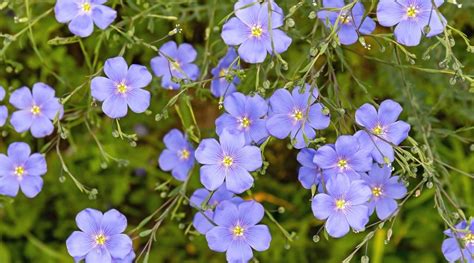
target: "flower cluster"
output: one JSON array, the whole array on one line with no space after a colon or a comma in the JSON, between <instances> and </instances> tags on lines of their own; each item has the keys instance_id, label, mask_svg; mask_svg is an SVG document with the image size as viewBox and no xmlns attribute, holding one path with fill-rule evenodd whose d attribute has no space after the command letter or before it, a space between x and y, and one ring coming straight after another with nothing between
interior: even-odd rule
<instances>
[{"instance_id":1,"label":"flower cluster","mask_svg":"<svg viewBox=\"0 0 474 263\"><path fill-rule=\"evenodd\" d=\"M396 200L404 197L407 191L405 185L399 180L398 176L391 176L390 160L393 160L393 148L407 138L410 126L402 121L396 121L402 109L398 103L390 100L382 102L378 111L371 105L365 104L356 111L356 122L365 129L353 135L342 135L338 137L335 143L322 146L316 150L305 148L298 155L298 160L302 165L299 172L299 179L305 188L311 188L318 185L319 193L313 198L312 207L314 216L321 220L326 220L325 228L329 235L338 238L348 233L350 228L356 231L362 231L369 220L370 215L375 211L379 219L386 220L395 213L398 207ZM383 148L392 150L392 159L385 156L386 152L375 154L381 142L389 146ZM384 162L377 162L384 159Z\"/></svg>"},{"instance_id":2,"label":"flower cluster","mask_svg":"<svg viewBox=\"0 0 474 263\"><path fill-rule=\"evenodd\" d=\"M474 262L474 219L471 219L469 223L462 221L455 226L454 229L448 229L443 233L449 237L443 241L442 246L442 251L445 257L449 262L453 262L457 261L470 263Z\"/></svg>"},{"instance_id":3,"label":"flower cluster","mask_svg":"<svg viewBox=\"0 0 474 263\"><path fill-rule=\"evenodd\" d=\"M7 152L8 155L0 154L0 194L13 197L17 196L19 189L29 198L37 196L42 189L43 185L43 181L42 177L47 171L47 164L44 156L38 153L31 154L31 150L28 144L21 142L16 142L9 145Z\"/></svg>"},{"instance_id":4,"label":"flower cluster","mask_svg":"<svg viewBox=\"0 0 474 263\"><path fill-rule=\"evenodd\" d=\"M127 220L125 216L115 209L112 209L104 213L94 209L87 208L77 214L76 219L76 223L81 231L74 231L68 238L66 242L68 253L74 258L76 262L83 260L87 263L97 263L95 262L111 263L115 262L132 263L135 256L132 246L132 241L130 237L123 233L127 226Z\"/></svg>"},{"instance_id":5,"label":"flower cluster","mask_svg":"<svg viewBox=\"0 0 474 263\"><path fill-rule=\"evenodd\" d=\"M217 66L210 71L213 77L211 84L211 93L216 97L224 97L236 91L236 87L239 83L239 78L229 73L233 70L239 70L239 67L236 60L237 56L235 49L230 47L224 57L220 59Z\"/></svg>"},{"instance_id":6,"label":"flower cluster","mask_svg":"<svg viewBox=\"0 0 474 263\"><path fill-rule=\"evenodd\" d=\"M435 36L443 32L447 23L445 17L437 10L444 2L444 0L380 0L377 6L377 19L380 25L387 27L395 26L394 34L397 42L407 46L415 46L419 45L422 35L429 37ZM368 35L374 31L376 25L372 18L368 16L364 16L365 11L363 5L359 2L340 0L323 0L323 5L326 10L318 11L318 18L325 23L328 28L336 28L340 43L344 45L350 45L356 43L360 34ZM339 9L339 11L332 11L335 9ZM348 2L347 6L345 2Z\"/></svg>"}]
</instances>

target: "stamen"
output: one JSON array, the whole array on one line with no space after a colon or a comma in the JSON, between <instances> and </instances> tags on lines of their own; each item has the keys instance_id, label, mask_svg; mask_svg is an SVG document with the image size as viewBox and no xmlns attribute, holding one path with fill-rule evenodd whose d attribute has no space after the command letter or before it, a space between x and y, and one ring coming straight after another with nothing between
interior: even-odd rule
<instances>
[{"instance_id":1,"label":"stamen","mask_svg":"<svg viewBox=\"0 0 474 263\"><path fill-rule=\"evenodd\" d=\"M242 228L242 227L238 225L234 227L232 231L234 236L239 237L240 237L244 235L244 228Z\"/></svg>"},{"instance_id":2,"label":"stamen","mask_svg":"<svg viewBox=\"0 0 474 263\"><path fill-rule=\"evenodd\" d=\"M233 162L233 158L229 156L225 156L222 161L223 165L227 168L230 168L228 167L232 166Z\"/></svg>"},{"instance_id":3,"label":"stamen","mask_svg":"<svg viewBox=\"0 0 474 263\"><path fill-rule=\"evenodd\" d=\"M117 83L117 87L116 85L118 93L123 94L124 94L128 91L128 87L122 82L118 84Z\"/></svg>"},{"instance_id":4,"label":"stamen","mask_svg":"<svg viewBox=\"0 0 474 263\"><path fill-rule=\"evenodd\" d=\"M95 237L95 243L98 245L104 245L106 241L106 239L107 239L105 235L101 234L97 235Z\"/></svg>"},{"instance_id":5,"label":"stamen","mask_svg":"<svg viewBox=\"0 0 474 263\"><path fill-rule=\"evenodd\" d=\"M295 109L291 115L294 119L295 121L299 121L303 119L304 116L302 111L298 109Z\"/></svg>"},{"instance_id":6,"label":"stamen","mask_svg":"<svg viewBox=\"0 0 474 263\"><path fill-rule=\"evenodd\" d=\"M262 35L263 31L262 27L258 25L256 25L251 28L251 34L253 37L257 37L258 38Z\"/></svg>"},{"instance_id":7,"label":"stamen","mask_svg":"<svg viewBox=\"0 0 474 263\"><path fill-rule=\"evenodd\" d=\"M39 106L35 105L33 105L30 111L31 111L32 114L36 116L40 114L41 112L41 110Z\"/></svg>"},{"instance_id":8,"label":"stamen","mask_svg":"<svg viewBox=\"0 0 474 263\"><path fill-rule=\"evenodd\" d=\"M84 12L90 12L91 10L91 4L88 2L86 2L82 4L82 8Z\"/></svg>"},{"instance_id":9,"label":"stamen","mask_svg":"<svg viewBox=\"0 0 474 263\"><path fill-rule=\"evenodd\" d=\"M343 199L340 199L336 200L336 208L339 210L344 210L347 204L347 202Z\"/></svg>"},{"instance_id":10,"label":"stamen","mask_svg":"<svg viewBox=\"0 0 474 263\"><path fill-rule=\"evenodd\" d=\"M382 195L382 188L380 187L374 187L373 186L372 191L373 196L378 197Z\"/></svg>"},{"instance_id":11,"label":"stamen","mask_svg":"<svg viewBox=\"0 0 474 263\"><path fill-rule=\"evenodd\" d=\"M190 153L187 149L183 149L180 153L180 158L184 160L185 160L189 159L190 155Z\"/></svg>"},{"instance_id":12,"label":"stamen","mask_svg":"<svg viewBox=\"0 0 474 263\"><path fill-rule=\"evenodd\" d=\"M244 118L239 119L240 125L244 128L246 128L250 126L251 122L247 117L242 117Z\"/></svg>"},{"instance_id":13,"label":"stamen","mask_svg":"<svg viewBox=\"0 0 474 263\"><path fill-rule=\"evenodd\" d=\"M383 134L383 128L378 124L372 129L372 133L375 135L379 135Z\"/></svg>"},{"instance_id":14,"label":"stamen","mask_svg":"<svg viewBox=\"0 0 474 263\"><path fill-rule=\"evenodd\" d=\"M25 171L23 166L19 166L15 167L15 169L14 174L19 177L22 177L24 175Z\"/></svg>"},{"instance_id":15,"label":"stamen","mask_svg":"<svg viewBox=\"0 0 474 263\"><path fill-rule=\"evenodd\" d=\"M347 164L347 160L343 159L340 159L337 164L338 167L342 169L346 168L348 163Z\"/></svg>"},{"instance_id":16,"label":"stamen","mask_svg":"<svg viewBox=\"0 0 474 263\"><path fill-rule=\"evenodd\" d=\"M406 13L409 18L415 18L417 16L418 12L419 12L418 7L413 4L411 4L407 9Z\"/></svg>"}]
</instances>

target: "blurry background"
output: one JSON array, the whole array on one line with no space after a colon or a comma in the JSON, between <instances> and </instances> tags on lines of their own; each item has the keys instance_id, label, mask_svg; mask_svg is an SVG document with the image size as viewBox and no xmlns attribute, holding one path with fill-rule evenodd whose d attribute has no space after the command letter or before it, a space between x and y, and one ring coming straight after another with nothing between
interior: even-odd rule
<instances>
[{"instance_id":1,"label":"blurry background","mask_svg":"<svg viewBox=\"0 0 474 263\"><path fill-rule=\"evenodd\" d=\"M158 53L140 43L148 43L159 48L167 40L191 43L198 51L197 63L203 73L203 79L208 79L210 70L227 51L219 35L223 19L232 12L233 1L204 0L194 1L178 0L174 1L114 0L107 2L119 12L114 27L101 32L97 27L92 36L82 39L85 55L77 38L73 38L66 25L57 23L54 17L54 1L10 1L0 2L0 84L7 89L7 94L24 85L30 86L40 81L50 84L62 98L81 86L65 105L66 113L62 123L66 130L65 139L60 142L59 149L70 172L88 188L95 188L99 191L95 199L81 192L62 168L56 150L57 134L36 141L29 133L19 135L10 126L0 127L0 152L4 153L9 143L16 141L28 142L34 150L47 153L48 170L42 192L35 199L27 199L21 193L16 199L0 197L0 262L73 262L66 252L65 239L76 229L75 216L81 210L90 207L104 211L114 207L127 216L130 231L168 199L167 194L180 184L172 179L166 188L155 190L157 186L167 182L172 176L157 169L157 159L164 146L161 138L172 128L187 129L192 125L187 100L191 103L202 138L214 136L214 122L221 112L218 99L211 97L207 84L195 86L179 97L176 105L183 111L184 127L173 106L163 116L163 108L177 92L162 89L158 77L151 83L152 102L149 114L129 114L119 122L124 133L136 133L138 137L135 148L129 141L114 137L115 122L103 115L98 104L92 103L89 80L94 73L102 74L99 67L107 58L117 56L121 51L128 62L149 66L149 60ZM412 61L401 54L401 67L397 67L393 47L381 38L365 37L372 47L369 51L357 43L351 46L330 48L315 66L314 73L323 67L321 75L311 74L311 78L318 83L324 104L330 105L332 126L318 134L331 144L338 134L351 134L356 130L353 120L354 110L365 102L380 102L388 97L400 102L404 108L401 118L412 124L411 136L430 149L439 160L468 173L474 172L473 95L469 82L453 77L453 61L441 63L446 57L446 48L435 39L422 39L422 45L407 49L418 57ZM350 234L343 238L326 240L321 231L319 243L315 236L323 223L313 217L310 206L311 193L300 185L297 179L298 164L296 160L297 150L289 148L289 141L272 140L265 150L265 157L269 164L266 174L257 176L252 193L287 231L296 233L293 243L288 243L276 226L266 217L263 222L269 225L273 238L270 250L254 254L260 262L339 262L346 258L365 237L367 233ZM439 183L432 188L424 187L419 196L409 199L394 222L387 222L353 258L354 263L366 254L374 262L442 262L441 245L445 227L434 204L435 189L442 187L450 194L467 216L474 215L474 180L452 169L437 168ZM327 33L311 12L319 11L320 1L276 1L289 16L285 29L293 39L290 49L281 56L288 62L289 70L278 73L280 63L268 57L262 68L259 87L263 96L269 97L271 90L302 77L299 72L310 60L311 48L318 46ZM225 254L209 251L205 237L196 235L192 228L186 233L195 211L183 203L177 212L185 214L181 219L166 219L158 231L150 255L150 262L223 262ZM465 33L472 43L474 27L474 2L458 0L463 7L445 3L441 10L451 25ZM464 66L464 75L473 74L474 57L460 37L455 35L456 44L451 50ZM245 65L246 77L238 88L242 92L255 91L255 66ZM200 186L198 170L196 166L185 192L189 195ZM135 252L139 253L149 237L134 239ZM423 169L417 169L418 178L409 179L409 190L420 181ZM182 33L163 39L177 24L181 25ZM106 160L93 135L108 154L123 161ZM374 34L388 34L391 30L379 27ZM388 244L386 233L393 223L393 234ZM96 66L91 70L87 64L88 59ZM155 114L166 117L156 122ZM368 10L372 1L363 1ZM300 2L299 8L290 9ZM148 223L142 230L153 226ZM455 213L446 217L456 218Z\"/></svg>"}]
</instances>

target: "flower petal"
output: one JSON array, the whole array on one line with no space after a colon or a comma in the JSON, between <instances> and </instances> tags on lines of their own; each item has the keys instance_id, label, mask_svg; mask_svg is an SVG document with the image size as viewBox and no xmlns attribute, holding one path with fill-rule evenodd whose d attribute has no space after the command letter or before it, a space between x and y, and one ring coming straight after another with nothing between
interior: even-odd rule
<instances>
[{"instance_id":1,"label":"flower petal","mask_svg":"<svg viewBox=\"0 0 474 263\"><path fill-rule=\"evenodd\" d=\"M25 164L25 171L26 171L28 175L36 176L40 176L45 174L47 171L47 165L45 157L41 154L35 153L29 157Z\"/></svg>"},{"instance_id":2,"label":"flower petal","mask_svg":"<svg viewBox=\"0 0 474 263\"><path fill-rule=\"evenodd\" d=\"M43 83L39 82L34 84L32 90L32 96L34 101L36 105L42 106L46 103L51 99L55 97L55 90L49 86Z\"/></svg>"},{"instance_id":3,"label":"flower petal","mask_svg":"<svg viewBox=\"0 0 474 263\"><path fill-rule=\"evenodd\" d=\"M292 124L291 120L288 115L284 114L275 114L268 118L268 119L266 123L267 131L268 129L269 134L279 139L282 139L287 138L293 127L293 122Z\"/></svg>"},{"instance_id":4,"label":"flower petal","mask_svg":"<svg viewBox=\"0 0 474 263\"><path fill-rule=\"evenodd\" d=\"M18 193L19 188L19 184L18 180L15 176L11 175L7 175L7 176L0 177L0 194L12 197L15 197Z\"/></svg>"},{"instance_id":5,"label":"flower petal","mask_svg":"<svg viewBox=\"0 0 474 263\"><path fill-rule=\"evenodd\" d=\"M386 27L390 27L395 25L401 21L406 13L406 12L401 4L395 1L391 0L382 0L378 2L377 11L377 17L379 24Z\"/></svg>"},{"instance_id":6,"label":"flower petal","mask_svg":"<svg viewBox=\"0 0 474 263\"><path fill-rule=\"evenodd\" d=\"M3 154L0 154L0 177L4 176L9 175L14 171L14 165L10 159L10 158Z\"/></svg>"},{"instance_id":7,"label":"flower petal","mask_svg":"<svg viewBox=\"0 0 474 263\"><path fill-rule=\"evenodd\" d=\"M335 210L335 202L334 198L326 194L322 193L318 194L313 198L311 208L312 206L312 211L315 217L321 220L324 220L330 216Z\"/></svg>"},{"instance_id":8,"label":"flower petal","mask_svg":"<svg viewBox=\"0 0 474 263\"><path fill-rule=\"evenodd\" d=\"M397 120L399 116L403 109L402 108L399 103L389 99L382 102L378 110L378 118L382 126L390 125L391 124Z\"/></svg>"},{"instance_id":9,"label":"flower petal","mask_svg":"<svg viewBox=\"0 0 474 263\"><path fill-rule=\"evenodd\" d=\"M236 92L231 94L225 98L224 103L225 110L229 113L234 117L240 118L244 116L246 112L246 103L247 99L244 94L243 94L239 92Z\"/></svg>"},{"instance_id":10,"label":"flower petal","mask_svg":"<svg viewBox=\"0 0 474 263\"><path fill-rule=\"evenodd\" d=\"M80 10L79 7L75 1L67 0L58 0L56 3L55 8L54 8L56 20L60 23L66 23L70 21L77 16Z\"/></svg>"},{"instance_id":11,"label":"flower petal","mask_svg":"<svg viewBox=\"0 0 474 263\"><path fill-rule=\"evenodd\" d=\"M422 32L419 26L415 21L407 20L402 20L396 27L394 31L394 34L396 38L397 42L398 42L406 46L415 46L419 45L421 38Z\"/></svg>"},{"instance_id":12,"label":"flower petal","mask_svg":"<svg viewBox=\"0 0 474 263\"><path fill-rule=\"evenodd\" d=\"M353 205L359 205L364 204L369 200L372 195L372 193L370 189L365 183L363 180L353 180L351 183L350 190L346 194L346 200L352 204Z\"/></svg>"},{"instance_id":13,"label":"flower petal","mask_svg":"<svg viewBox=\"0 0 474 263\"><path fill-rule=\"evenodd\" d=\"M7 152L8 156L12 162L16 165L24 165L25 162L27 162L30 156L31 152L31 150L28 144L21 142L14 142L9 145Z\"/></svg>"},{"instance_id":14,"label":"flower petal","mask_svg":"<svg viewBox=\"0 0 474 263\"><path fill-rule=\"evenodd\" d=\"M214 222L220 226L229 227L234 225L239 219L239 210L237 206L238 205L236 205L230 201L222 201L216 208L214 214Z\"/></svg>"},{"instance_id":15,"label":"flower petal","mask_svg":"<svg viewBox=\"0 0 474 263\"><path fill-rule=\"evenodd\" d=\"M277 29L273 29L269 32L268 37L268 41L265 41L266 50L271 54L273 53L277 53L279 54L285 52L291 44L292 40L286 33L281 30Z\"/></svg>"},{"instance_id":16,"label":"flower petal","mask_svg":"<svg viewBox=\"0 0 474 263\"><path fill-rule=\"evenodd\" d=\"M239 204L238 208L239 212L239 221L245 226L253 226L260 222L262 219L264 215L264 209L262 205L255 201L251 200L249 201L245 201L240 204Z\"/></svg>"},{"instance_id":17,"label":"flower petal","mask_svg":"<svg viewBox=\"0 0 474 263\"><path fill-rule=\"evenodd\" d=\"M460 259L462 255L461 254L461 250L458 241L454 238L448 238L443 241L442 246L442 251L446 259L451 262L454 262Z\"/></svg>"},{"instance_id":18,"label":"flower petal","mask_svg":"<svg viewBox=\"0 0 474 263\"><path fill-rule=\"evenodd\" d=\"M379 219L384 220L386 219L395 212L396 208L397 210L398 205L396 201L390 198L385 197L378 200L377 199L376 206L376 213Z\"/></svg>"},{"instance_id":19,"label":"flower petal","mask_svg":"<svg viewBox=\"0 0 474 263\"><path fill-rule=\"evenodd\" d=\"M322 104L318 103L316 103L310 107L308 118L310 126L316 129L320 130L324 129L328 127L330 123L330 116L323 113L323 108Z\"/></svg>"},{"instance_id":20,"label":"flower petal","mask_svg":"<svg viewBox=\"0 0 474 263\"><path fill-rule=\"evenodd\" d=\"M74 34L80 37L86 37L91 35L93 31L93 21L91 16L87 14L82 14L72 19L68 26L70 31Z\"/></svg>"},{"instance_id":21,"label":"flower petal","mask_svg":"<svg viewBox=\"0 0 474 263\"><path fill-rule=\"evenodd\" d=\"M149 85L152 79L152 75L151 74L145 66L134 64L132 64L128 70L126 77L126 84L134 89L146 87L148 85Z\"/></svg>"},{"instance_id":22,"label":"flower petal","mask_svg":"<svg viewBox=\"0 0 474 263\"><path fill-rule=\"evenodd\" d=\"M233 193L239 194L251 188L253 184L254 180L253 178L248 171L243 168L239 166L234 167L229 169L227 174L225 178L226 182L226 188L230 191L235 192Z\"/></svg>"},{"instance_id":23,"label":"flower petal","mask_svg":"<svg viewBox=\"0 0 474 263\"><path fill-rule=\"evenodd\" d=\"M24 87L17 89L11 93L9 101L12 105L18 109L25 110L29 110L33 105L33 98L30 90L26 87Z\"/></svg>"},{"instance_id":24,"label":"flower petal","mask_svg":"<svg viewBox=\"0 0 474 263\"><path fill-rule=\"evenodd\" d=\"M114 94L106 99L105 100L102 106L102 109L105 114L111 118L120 118L126 116L128 110L127 103L127 99L122 96Z\"/></svg>"},{"instance_id":25,"label":"flower petal","mask_svg":"<svg viewBox=\"0 0 474 263\"><path fill-rule=\"evenodd\" d=\"M259 22L266 22L266 20L262 21L258 19L259 17L259 13L261 9L261 5L257 2L252 0L239 0L234 6L235 13L238 18L239 19L248 26L250 27L256 24L259 24Z\"/></svg>"},{"instance_id":26,"label":"flower petal","mask_svg":"<svg viewBox=\"0 0 474 263\"><path fill-rule=\"evenodd\" d=\"M103 216L101 222L101 228L105 233L107 235L114 235L122 233L126 228L127 224L127 220L125 216L121 213L115 209L110 209L110 210L103 214Z\"/></svg>"},{"instance_id":27,"label":"flower petal","mask_svg":"<svg viewBox=\"0 0 474 263\"><path fill-rule=\"evenodd\" d=\"M398 121L393 123L389 125L386 132L386 136L389 141L396 145L398 145L408 137L408 134L410 130L410 125L407 123L403 121Z\"/></svg>"},{"instance_id":28,"label":"flower petal","mask_svg":"<svg viewBox=\"0 0 474 263\"><path fill-rule=\"evenodd\" d=\"M351 182L347 175L341 174L337 174L334 176L330 177L326 184L326 187L328 194L332 196L337 198L342 196L348 192L351 188Z\"/></svg>"},{"instance_id":29,"label":"flower petal","mask_svg":"<svg viewBox=\"0 0 474 263\"><path fill-rule=\"evenodd\" d=\"M325 225L325 228L329 235L335 238L339 238L345 235L349 232L349 225L345 216L341 213L337 212L330 215Z\"/></svg>"},{"instance_id":30,"label":"flower petal","mask_svg":"<svg viewBox=\"0 0 474 263\"><path fill-rule=\"evenodd\" d=\"M177 60L181 63L185 64L193 62L196 58L197 57L197 53L193 46L187 43L182 43L184 44L180 44L178 48L178 53Z\"/></svg>"},{"instance_id":31,"label":"flower petal","mask_svg":"<svg viewBox=\"0 0 474 263\"><path fill-rule=\"evenodd\" d=\"M95 5L92 10L92 17L95 24L95 25L101 29L105 29L116 19L117 13L115 10L107 6L103 5Z\"/></svg>"},{"instance_id":32,"label":"flower petal","mask_svg":"<svg viewBox=\"0 0 474 263\"><path fill-rule=\"evenodd\" d=\"M330 146L326 145L321 147L316 151L314 155L313 162L323 169L331 168L335 166L337 162L338 157L336 151Z\"/></svg>"},{"instance_id":33,"label":"flower petal","mask_svg":"<svg viewBox=\"0 0 474 263\"><path fill-rule=\"evenodd\" d=\"M142 113L146 111L149 107L150 105L151 95L149 91L139 88L135 88L137 89L130 90L127 94L127 103L131 110L136 113Z\"/></svg>"},{"instance_id":34,"label":"flower petal","mask_svg":"<svg viewBox=\"0 0 474 263\"><path fill-rule=\"evenodd\" d=\"M201 182L206 188L207 189L212 191L217 189L217 188L223 184L226 175L224 170L222 169L221 165L205 165L200 168L200 180Z\"/></svg>"},{"instance_id":35,"label":"flower petal","mask_svg":"<svg viewBox=\"0 0 474 263\"><path fill-rule=\"evenodd\" d=\"M232 241L232 235L228 228L227 227L223 227L217 226L218 227L214 227L206 233L206 238L209 248L214 251L219 252L223 252L227 251Z\"/></svg>"},{"instance_id":36,"label":"flower petal","mask_svg":"<svg viewBox=\"0 0 474 263\"><path fill-rule=\"evenodd\" d=\"M272 238L269 230L267 226L265 225L255 225L257 226L253 226L246 229L246 233L245 235L247 243L254 249L257 251L263 251L267 250L270 246L270 243Z\"/></svg>"},{"instance_id":37,"label":"flower petal","mask_svg":"<svg viewBox=\"0 0 474 263\"><path fill-rule=\"evenodd\" d=\"M128 236L124 234L118 234L110 236L110 239L106 241L106 245L107 249L111 255L114 259L116 258L121 259L127 256L132 249L132 241L129 236ZM103 215L105 219L105 216L107 213Z\"/></svg>"},{"instance_id":38,"label":"flower petal","mask_svg":"<svg viewBox=\"0 0 474 263\"><path fill-rule=\"evenodd\" d=\"M20 187L25 196L29 198L33 198L33 197L37 196L42 189L43 185L43 180L40 176L36 176L28 175L23 178L20 182Z\"/></svg>"},{"instance_id":39,"label":"flower petal","mask_svg":"<svg viewBox=\"0 0 474 263\"><path fill-rule=\"evenodd\" d=\"M227 249L226 258L228 262L247 262L253 257L253 253L251 248L247 242L246 242L242 239L234 239Z\"/></svg>"},{"instance_id":40,"label":"flower petal","mask_svg":"<svg viewBox=\"0 0 474 263\"><path fill-rule=\"evenodd\" d=\"M36 117L33 117L33 119L31 127L31 134L36 138L42 138L52 134L54 130L54 127L50 119L43 115L40 115Z\"/></svg>"},{"instance_id":41,"label":"flower petal","mask_svg":"<svg viewBox=\"0 0 474 263\"><path fill-rule=\"evenodd\" d=\"M158 160L160 168L161 169L164 171L170 171L172 170L179 165L180 165L180 162L177 153L168 149L165 149L160 155Z\"/></svg>"},{"instance_id":42,"label":"flower petal","mask_svg":"<svg viewBox=\"0 0 474 263\"><path fill-rule=\"evenodd\" d=\"M128 67L127 63L123 57L117 56L119 57L115 57L107 59L104 65L104 71L108 78L115 82L121 82L126 79L128 71Z\"/></svg>"},{"instance_id":43,"label":"flower petal","mask_svg":"<svg viewBox=\"0 0 474 263\"><path fill-rule=\"evenodd\" d=\"M68 238L66 241L66 244L68 252L72 257L82 257L86 256L93 247L94 244L93 244L92 240L89 235L88 235L83 232L78 231L74 231Z\"/></svg>"},{"instance_id":44,"label":"flower petal","mask_svg":"<svg viewBox=\"0 0 474 263\"><path fill-rule=\"evenodd\" d=\"M94 262L107 263L111 263L112 261L111 255L107 249L99 249L98 248L91 250L87 255L85 261L88 262Z\"/></svg>"},{"instance_id":45,"label":"flower petal","mask_svg":"<svg viewBox=\"0 0 474 263\"><path fill-rule=\"evenodd\" d=\"M377 125L378 118L377 117L377 112L374 106L370 104L366 103L356 110L355 117L357 124L366 128L370 130Z\"/></svg>"},{"instance_id":46,"label":"flower petal","mask_svg":"<svg viewBox=\"0 0 474 263\"><path fill-rule=\"evenodd\" d=\"M360 231L364 229L369 220L368 212L368 207L364 205L354 205L356 206L352 206L346 210L346 217L347 221L352 228L357 231Z\"/></svg>"},{"instance_id":47,"label":"flower petal","mask_svg":"<svg viewBox=\"0 0 474 263\"><path fill-rule=\"evenodd\" d=\"M261 39L256 38L252 37L254 38L249 38L242 43L238 49L238 53L239 55L245 62L250 63L260 63L264 61L267 55L267 52L265 47L265 43L260 40Z\"/></svg>"},{"instance_id":48,"label":"flower petal","mask_svg":"<svg viewBox=\"0 0 474 263\"><path fill-rule=\"evenodd\" d=\"M212 210L208 210L204 212L200 211L196 212L196 213L193 219L193 225L196 230L201 234L205 234L215 226L211 223L210 218L212 221L213 215L213 214ZM227 232L230 232L227 230L226 228Z\"/></svg>"},{"instance_id":49,"label":"flower petal","mask_svg":"<svg viewBox=\"0 0 474 263\"><path fill-rule=\"evenodd\" d=\"M277 90L276 90L270 98L269 100L269 104L273 113L278 114L289 114L293 110L294 104L291 93L288 90L281 88Z\"/></svg>"},{"instance_id":50,"label":"flower petal","mask_svg":"<svg viewBox=\"0 0 474 263\"><path fill-rule=\"evenodd\" d=\"M355 43L358 39L358 35L353 25L348 25L342 24L344 25L340 25L338 35L339 39L341 44L346 45L350 45Z\"/></svg>"},{"instance_id":51,"label":"flower petal","mask_svg":"<svg viewBox=\"0 0 474 263\"><path fill-rule=\"evenodd\" d=\"M91 94L93 98L99 101L103 101L113 94L116 89L116 85L115 85L114 81L111 80L107 78L99 76L92 79L91 84Z\"/></svg>"},{"instance_id":52,"label":"flower petal","mask_svg":"<svg viewBox=\"0 0 474 263\"><path fill-rule=\"evenodd\" d=\"M76 223L80 230L81 229L84 233L89 234L93 234L97 233L100 229L100 227L103 215L100 211L94 209L88 208L83 210L76 215Z\"/></svg>"},{"instance_id":53,"label":"flower petal","mask_svg":"<svg viewBox=\"0 0 474 263\"><path fill-rule=\"evenodd\" d=\"M237 152L236 161L239 165L240 166L244 168L248 171L254 171L258 169L262 166L262 158L261 153L259 148L255 146L246 146Z\"/></svg>"}]
</instances>

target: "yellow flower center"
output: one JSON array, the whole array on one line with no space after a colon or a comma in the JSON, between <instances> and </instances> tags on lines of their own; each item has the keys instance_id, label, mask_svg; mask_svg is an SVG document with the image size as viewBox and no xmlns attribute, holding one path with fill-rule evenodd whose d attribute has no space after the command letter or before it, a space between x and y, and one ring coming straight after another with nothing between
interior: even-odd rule
<instances>
[{"instance_id":1,"label":"yellow flower center","mask_svg":"<svg viewBox=\"0 0 474 263\"><path fill-rule=\"evenodd\" d=\"M180 158L184 160L185 160L189 159L190 155L190 153L187 149L183 149L180 153Z\"/></svg>"},{"instance_id":2,"label":"yellow flower center","mask_svg":"<svg viewBox=\"0 0 474 263\"><path fill-rule=\"evenodd\" d=\"M345 208L347 204L346 201L343 199L340 199L336 200L336 208L340 210L346 209Z\"/></svg>"},{"instance_id":3,"label":"yellow flower center","mask_svg":"<svg viewBox=\"0 0 474 263\"><path fill-rule=\"evenodd\" d=\"M381 135L383 133L383 129L380 125L376 125L372 130L373 134L376 135Z\"/></svg>"},{"instance_id":4,"label":"yellow flower center","mask_svg":"<svg viewBox=\"0 0 474 263\"><path fill-rule=\"evenodd\" d=\"M19 177L22 177L23 176L25 171L23 166L19 166L15 167L15 169L14 174Z\"/></svg>"},{"instance_id":5,"label":"yellow flower center","mask_svg":"<svg viewBox=\"0 0 474 263\"><path fill-rule=\"evenodd\" d=\"M349 24L352 20L351 16L348 14L344 14L346 15L342 15L341 18L341 23L344 24Z\"/></svg>"},{"instance_id":6,"label":"yellow flower center","mask_svg":"<svg viewBox=\"0 0 474 263\"><path fill-rule=\"evenodd\" d=\"M82 8L84 12L90 12L91 10L91 6L89 2L86 2L82 4Z\"/></svg>"},{"instance_id":7,"label":"yellow flower center","mask_svg":"<svg viewBox=\"0 0 474 263\"><path fill-rule=\"evenodd\" d=\"M226 76L227 74L227 70L225 69L221 69L219 73L219 77L221 77L221 78Z\"/></svg>"},{"instance_id":8,"label":"yellow flower center","mask_svg":"<svg viewBox=\"0 0 474 263\"><path fill-rule=\"evenodd\" d=\"M381 187L374 187L373 186L372 191L373 196L378 197L382 195L382 191Z\"/></svg>"},{"instance_id":9,"label":"yellow flower center","mask_svg":"<svg viewBox=\"0 0 474 263\"><path fill-rule=\"evenodd\" d=\"M234 236L239 237L240 237L244 235L244 229L240 226L238 225L234 227L232 231Z\"/></svg>"},{"instance_id":10,"label":"yellow flower center","mask_svg":"<svg viewBox=\"0 0 474 263\"><path fill-rule=\"evenodd\" d=\"M406 14L409 18L413 18L416 17L419 11L417 7L415 5L411 5L407 8L406 13Z\"/></svg>"},{"instance_id":11,"label":"yellow flower center","mask_svg":"<svg viewBox=\"0 0 474 263\"><path fill-rule=\"evenodd\" d=\"M40 114L41 112L41 110L39 106L35 105L33 107L32 105L31 112L34 116L35 114L35 116Z\"/></svg>"},{"instance_id":12,"label":"yellow flower center","mask_svg":"<svg viewBox=\"0 0 474 263\"><path fill-rule=\"evenodd\" d=\"M98 245L104 245L106 241L107 237L106 239L105 235L101 234L97 235L95 237L95 243Z\"/></svg>"},{"instance_id":13,"label":"yellow flower center","mask_svg":"<svg viewBox=\"0 0 474 263\"><path fill-rule=\"evenodd\" d=\"M116 85L118 93L123 94L125 94L127 92L128 88L123 82L118 84L117 83L117 87Z\"/></svg>"},{"instance_id":14,"label":"yellow flower center","mask_svg":"<svg viewBox=\"0 0 474 263\"><path fill-rule=\"evenodd\" d=\"M292 117L293 117L295 121L299 121L303 119L304 115L303 117L303 112L301 110L297 109L295 109L292 115Z\"/></svg>"},{"instance_id":15,"label":"yellow flower center","mask_svg":"<svg viewBox=\"0 0 474 263\"><path fill-rule=\"evenodd\" d=\"M170 63L171 69L172 70L179 71L180 67L180 63L176 61L174 61Z\"/></svg>"},{"instance_id":16,"label":"yellow flower center","mask_svg":"<svg viewBox=\"0 0 474 263\"><path fill-rule=\"evenodd\" d=\"M466 245L466 246L472 244L474 244L474 233L469 233L465 235L463 239L465 241Z\"/></svg>"},{"instance_id":17,"label":"yellow flower center","mask_svg":"<svg viewBox=\"0 0 474 263\"><path fill-rule=\"evenodd\" d=\"M244 128L246 128L250 126L251 122L247 117L243 117L243 118L238 121L240 121L240 125Z\"/></svg>"},{"instance_id":18,"label":"yellow flower center","mask_svg":"<svg viewBox=\"0 0 474 263\"><path fill-rule=\"evenodd\" d=\"M343 159L340 159L337 164L338 167L341 168L346 168L347 166L347 160Z\"/></svg>"},{"instance_id":19,"label":"yellow flower center","mask_svg":"<svg viewBox=\"0 0 474 263\"><path fill-rule=\"evenodd\" d=\"M256 25L251 28L251 34L253 37L257 37L257 38L261 36L263 32L262 27L258 25Z\"/></svg>"},{"instance_id":20,"label":"yellow flower center","mask_svg":"<svg viewBox=\"0 0 474 263\"><path fill-rule=\"evenodd\" d=\"M228 168L228 167L232 166L233 162L233 158L229 156L225 156L222 161L223 165Z\"/></svg>"}]
</instances>

